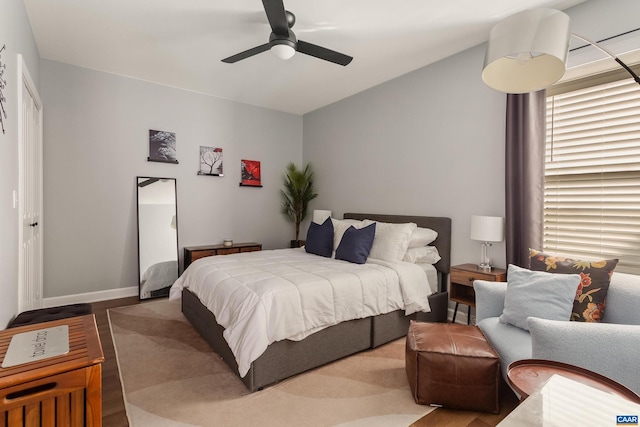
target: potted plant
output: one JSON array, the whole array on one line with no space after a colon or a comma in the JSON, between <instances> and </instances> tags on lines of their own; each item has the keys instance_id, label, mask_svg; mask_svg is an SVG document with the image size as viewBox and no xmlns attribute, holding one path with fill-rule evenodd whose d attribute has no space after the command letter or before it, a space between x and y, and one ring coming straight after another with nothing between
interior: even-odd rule
<instances>
[{"instance_id":1,"label":"potted plant","mask_svg":"<svg viewBox=\"0 0 640 427\"><path fill-rule=\"evenodd\" d=\"M295 240L291 242L291 247L300 247L299 233L301 223L306 218L308 209L308 203L318 195L315 191L312 171L309 163L301 170L297 168L295 164L292 162L287 165L286 172L284 179L284 190L281 190L282 201L281 208L282 214L291 222L295 224Z\"/></svg>"}]
</instances>

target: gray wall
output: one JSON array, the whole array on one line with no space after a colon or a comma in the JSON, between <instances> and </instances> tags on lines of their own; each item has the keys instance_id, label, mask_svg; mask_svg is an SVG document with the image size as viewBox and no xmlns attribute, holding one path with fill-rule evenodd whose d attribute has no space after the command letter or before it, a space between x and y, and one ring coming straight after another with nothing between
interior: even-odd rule
<instances>
[{"instance_id":1,"label":"gray wall","mask_svg":"<svg viewBox=\"0 0 640 427\"><path fill-rule=\"evenodd\" d=\"M304 116L304 161L312 161L317 171L319 194L316 205L333 210L335 217L347 211L449 216L453 222L452 263L478 262L480 254L480 242L469 240L470 219L473 214L504 216L504 144L506 96L486 87L480 77L485 48L483 44ZM591 0L567 10L575 32L596 40L637 28L640 3L636 0ZM496 265L505 266L505 243L498 243L491 250Z\"/></svg>"},{"instance_id":2,"label":"gray wall","mask_svg":"<svg viewBox=\"0 0 640 427\"><path fill-rule=\"evenodd\" d=\"M7 65L3 76L6 81L6 87L3 91L6 101L5 106L7 114L5 121L6 134L0 133L0 212L0 328L1 330L18 311L18 209L13 207L13 191L18 191L19 180L18 171L18 114L17 97L20 80L17 75L17 54L21 54L36 85L39 90L39 55L24 6L23 1L3 1L0 16L0 47L5 43L6 49L1 53L2 63Z\"/></svg>"},{"instance_id":3,"label":"gray wall","mask_svg":"<svg viewBox=\"0 0 640 427\"><path fill-rule=\"evenodd\" d=\"M506 96L487 88L479 79L485 49L481 45L304 116L304 160L312 162L318 171L319 205L338 214L351 211L417 215L449 216L453 219L452 263L475 262L479 260L480 242L471 241L469 237L471 214L504 216L504 124ZM498 265L504 265L504 243L494 245L493 251Z\"/></svg>"},{"instance_id":4,"label":"gray wall","mask_svg":"<svg viewBox=\"0 0 640 427\"><path fill-rule=\"evenodd\" d=\"M268 248L286 247L293 236L293 228L279 212L281 182L286 165L290 160L300 164L302 157L302 117L260 108L199 94L50 61L41 60L42 99L45 105L44 133L45 227L44 294L45 298L137 286L137 236L135 176L177 177L179 246L216 244L229 237L237 241L256 241ZM147 162L149 129L176 132L179 165ZM223 148L225 177L196 176L199 169L199 149L201 145ZM240 187L240 159L261 160L263 188Z\"/></svg>"}]
</instances>

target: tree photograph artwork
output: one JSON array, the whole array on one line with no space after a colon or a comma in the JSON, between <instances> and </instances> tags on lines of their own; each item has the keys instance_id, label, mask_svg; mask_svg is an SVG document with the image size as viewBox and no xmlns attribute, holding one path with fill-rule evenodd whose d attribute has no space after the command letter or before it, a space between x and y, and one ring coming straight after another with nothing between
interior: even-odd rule
<instances>
[{"instance_id":1,"label":"tree photograph artwork","mask_svg":"<svg viewBox=\"0 0 640 427\"><path fill-rule=\"evenodd\" d=\"M202 146L200 146L200 169L197 175L223 176L223 153L222 148L217 148Z\"/></svg>"},{"instance_id":2,"label":"tree photograph artwork","mask_svg":"<svg viewBox=\"0 0 640 427\"><path fill-rule=\"evenodd\" d=\"M172 163L178 163L176 151L176 135L172 132L153 130L149 130L149 154L148 161Z\"/></svg>"},{"instance_id":3,"label":"tree photograph artwork","mask_svg":"<svg viewBox=\"0 0 640 427\"><path fill-rule=\"evenodd\" d=\"M248 160L241 160L241 186L248 186L261 187L261 172L260 161Z\"/></svg>"}]
</instances>

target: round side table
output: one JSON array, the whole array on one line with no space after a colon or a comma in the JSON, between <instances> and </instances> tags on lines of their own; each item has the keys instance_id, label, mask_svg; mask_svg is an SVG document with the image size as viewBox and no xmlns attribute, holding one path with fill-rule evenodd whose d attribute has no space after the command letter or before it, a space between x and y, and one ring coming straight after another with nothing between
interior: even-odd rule
<instances>
[{"instance_id":1,"label":"round side table","mask_svg":"<svg viewBox=\"0 0 640 427\"><path fill-rule=\"evenodd\" d=\"M538 359L526 359L511 363L508 368L507 376L508 381L511 386L521 397L521 401L525 399L546 382L554 374L561 375L570 379L606 392L612 393L634 402L640 404L640 396L626 387L600 374L579 367L564 363Z\"/></svg>"}]
</instances>

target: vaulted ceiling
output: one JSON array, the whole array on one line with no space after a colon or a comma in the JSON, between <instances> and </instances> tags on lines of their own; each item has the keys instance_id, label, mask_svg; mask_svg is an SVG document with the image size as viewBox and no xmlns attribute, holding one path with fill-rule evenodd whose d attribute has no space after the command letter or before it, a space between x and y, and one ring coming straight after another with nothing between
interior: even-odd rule
<instances>
[{"instance_id":1,"label":"vaulted ceiling","mask_svg":"<svg viewBox=\"0 0 640 427\"><path fill-rule=\"evenodd\" d=\"M271 31L261 0L24 0L41 57L47 59L171 86L295 114L307 113L486 41L491 27L500 20L519 11L536 7L568 8L585 0L456 0L405 0L396 2L375 0L285 0L285 8L296 15L296 23L293 29L299 39L353 56L353 61L345 67L299 53L285 62L267 51L234 64L222 63L221 59L267 42Z\"/></svg>"}]
</instances>

